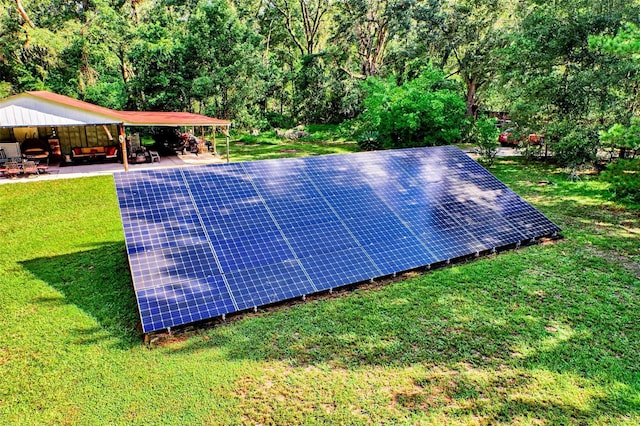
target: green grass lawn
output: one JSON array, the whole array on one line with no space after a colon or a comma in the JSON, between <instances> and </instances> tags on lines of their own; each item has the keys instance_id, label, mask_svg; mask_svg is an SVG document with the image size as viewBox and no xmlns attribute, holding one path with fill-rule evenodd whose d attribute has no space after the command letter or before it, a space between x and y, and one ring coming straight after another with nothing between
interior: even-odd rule
<instances>
[{"instance_id":1,"label":"green grass lawn","mask_svg":"<svg viewBox=\"0 0 640 426\"><path fill-rule=\"evenodd\" d=\"M357 143L346 137L336 137L335 134L340 132L336 126L326 125L314 125L307 128L310 136L294 140L278 137L274 131L265 132L256 137L244 134L232 135L230 139L230 161L244 161L292 157L311 155L338 154L354 152L358 150ZM218 151L224 154L225 150L223 138L218 138Z\"/></svg>"},{"instance_id":2,"label":"green grass lawn","mask_svg":"<svg viewBox=\"0 0 640 426\"><path fill-rule=\"evenodd\" d=\"M384 285L375 285L242 316L222 326L201 329L152 346L142 343L112 177L99 177L2 185L0 204L0 421L1 425L102 424L570 424L640 424L640 208L611 202L605 186L592 177L570 183L560 169L539 165L526 166L516 159L500 159L491 171L563 228L564 239L556 243L529 247L418 275Z\"/></svg>"}]
</instances>

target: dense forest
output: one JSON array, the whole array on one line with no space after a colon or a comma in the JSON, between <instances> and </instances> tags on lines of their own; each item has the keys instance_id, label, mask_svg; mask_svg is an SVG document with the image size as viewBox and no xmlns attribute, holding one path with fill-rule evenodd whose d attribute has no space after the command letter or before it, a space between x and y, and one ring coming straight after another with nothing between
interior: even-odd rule
<instances>
[{"instance_id":1,"label":"dense forest","mask_svg":"<svg viewBox=\"0 0 640 426\"><path fill-rule=\"evenodd\" d=\"M390 147L448 143L488 133L486 127L473 125L487 111L507 112L520 134L544 134L560 162L579 164L590 159L602 142L626 153L637 149L637 122L640 70L637 21L640 14L639 0L451 0L85 0L0 0L0 97L26 90L49 90L116 109L185 110L230 119L241 129L287 128L302 123L349 123L355 133Z\"/></svg>"}]
</instances>

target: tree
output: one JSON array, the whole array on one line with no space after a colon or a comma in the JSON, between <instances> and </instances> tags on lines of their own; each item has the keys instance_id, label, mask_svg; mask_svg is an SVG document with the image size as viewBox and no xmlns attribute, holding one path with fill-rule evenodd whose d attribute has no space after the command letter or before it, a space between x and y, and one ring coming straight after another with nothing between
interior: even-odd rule
<instances>
[{"instance_id":1,"label":"tree","mask_svg":"<svg viewBox=\"0 0 640 426\"><path fill-rule=\"evenodd\" d=\"M156 2L140 19L140 24L137 28L128 56L129 61L133 64L134 75L129 82L132 98L131 108L143 110L187 110L189 106L188 82L186 78L188 69L187 62L188 57L184 43L186 29L183 23L188 19L189 11L184 7L168 7L162 2Z\"/></svg>"},{"instance_id":2,"label":"tree","mask_svg":"<svg viewBox=\"0 0 640 426\"><path fill-rule=\"evenodd\" d=\"M238 126L256 126L260 113L258 102L264 97L265 88L263 79L264 67L258 48L260 41L259 37L238 19L235 13L224 0L201 2L193 9L188 21L189 32L185 35L184 46L187 53L185 66L186 80L191 82L188 92L192 101L197 101L201 111L225 118L233 118Z\"/></svg>"},{"instance_id":3,"label":"tree","mask_svg":"<svg viewBox=\"0 0 640 426\"><path fill-rule=\"evenodd\" d=\"M442 66L450 70L450 76L459 75L465 86L466 111L469 116L475 116L478 109L478 91L486 84L492 81L497 71L495 62L494 53L505 41L502 35L504 31L504 24L500 19L504 13L504 2L497 0L457 0L446 4L443 10L442 34L435 44Z\"/></svg>"},{"instance_id":4,"label":"tree","mask_svg":"<svg viewBox=\"0 0 640 426\"><path fill-rule=\"evenodd\" d=\"M324 27L327 16L331 9L331 0L268 0L267 6L277 10L281 16L283 26L287 31L293 43L299 51L300 55L312 55L321 50L321 43L324 33Z\"/></svg>"},{"instance_id":5,"label":"tree","mask_svg":"<svg viewBox=\"0 0 640 426\"><path fill-rule=\"evenodd\" d=\"M615 87L621 88L628 84L629 77L637 74L630 64L589 48L589 36L617 29L624 16L628 16L638 6L615 1L594 3L586 0L569 0L565 2L536 3L521 4L516 11L518 19L510 38L509 45L497 53L501 59L501 83L504 91L511 101L511 118L530 133L544 133L549 146L556 154L557 159L568 165L592 159L599 143L598 130L610 123L614 122L631 100L627 90L610 90Z\"/></svg>"},{"instance_id":6,"label":"tree","mask_svg":"<svg viewBox=\"0 0 640 426\"><path fill-rule=\"evenodd\" d=\"M389 46L395 36L410 25L410 21L413 10L413 4L402 0L385 0L381 1L367 0L341 0L336 2L336 12L334 16L334 26L331 41L335 48L333 52L344 71L351 76L360 79L378 75L384 63ZM354 59L358 67L356 72L351 70L348 63Z\"/></svg>"},{"instance_id":7,"label":"tree","mask_svg":"<svg viewBox=\"0 0 640 426\"><path fill-rule=\"evenodd\" d=\"M442 72L434 68L426 68L419 77L402 85L397 85L394 81L369 78L364 82L367 95L364 101L364 111L360 119L360 128L364 131L376 131L381 142L388 148L443 145L453 143L462 139L462 130L467 124L464 101L450 81L446 80Z\"/></svg>"}]
</instances>

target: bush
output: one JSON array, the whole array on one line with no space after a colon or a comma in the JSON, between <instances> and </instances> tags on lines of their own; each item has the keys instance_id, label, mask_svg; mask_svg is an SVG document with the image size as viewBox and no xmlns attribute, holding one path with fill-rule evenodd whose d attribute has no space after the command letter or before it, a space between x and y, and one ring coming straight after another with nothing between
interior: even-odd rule
<instances>
[{"instance_id":1,"label":"bush","mask_svg":"<svg viewBox=\"0 0 640 426\"><path fill-rule=\"evenodd\" d=\"M271 128L286 128L286 129L294 127L296 124L294 119L288 116L275 112L267 112L265 115L266 120Z\"/></svg>"},{"instance_id":2,"label":"bush","mask_svg":"<svg viewBox=\"0 0 640 426\"><path fill-rule=\"evenodd\" d=\"M574 169L581 165L595 161L599 142L598 133L594 130L588 128L578 127L576 123L567 133L559 137L556 142L551 145L556 161L560 164Z\"/></svg>"},{"instance_id":3,"label":"bush","mask_svg":"<svg viewBox=\"0 0 640 426\"><path fill-rule=\"evenodd\" d=\"M640 202L640 160L619 159L609 164L600 179L611 184L611 189L617 198L627 198L636 202Z\"/></svg>"},{"instance_id":4,"label":"bush","mask_svg":"<svg viewBox=\"0 0 640 426\"><path fill-rule=\"evenodd\" d=\"M613 152L618 149L619 153L619 156L623 158L627 156L634 157L640 149L640 118L636 117L631 119L631 124L627 126L620 124L613 125L609 130L600 132L600 136L603 149L609 152L613 157Z\"/></svg>"},{"instance_id":5,"label":"bush","mask_svg":"<svg viewBox=\"0 0 640 426\"><path fill-rule=\"evenodd\" d=\"M433 68L427 68L419 77L400 86L391 80L384 81L376 78L369 79L363 84L367 94L363 102L363 112L360 117L360 128L376 131L384 147L391 148L444 145L454 143L462 138L462 128L467 124L466 106L464 101L450 81L446 80L442 72Z\"/></svg>"},{"instance_id":6,"label":"bush","mask_svg":"<svg viewBox=\"0 0 640 426\"><path fill-rule=\"evenodd\" d=\"M379 138L378 132L369 131L364 133L359 137L357 142L360 151L370 151L381 150L383 147L382 143Z\"/></svg>"},{"instance_id":7,"label":"bush","mask_svg":"<svg viewBox=\"0 0 640 426\"><path fill-rule=\"evenodd\" d=\"M497 120L494 118L486 117L482 117L475 122L471 130L470 135L471 142L477 146L481 162L489 166L493 164L499 145L498 139L499 131L496 126Z\"/></svg>"}]
</instances>

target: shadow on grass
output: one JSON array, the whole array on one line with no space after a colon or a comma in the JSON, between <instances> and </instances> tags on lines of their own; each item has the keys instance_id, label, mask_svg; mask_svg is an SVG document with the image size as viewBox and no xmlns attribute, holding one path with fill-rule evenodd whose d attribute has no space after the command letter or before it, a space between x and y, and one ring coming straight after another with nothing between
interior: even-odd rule
<instances>
[{"instance_id":1,"label":"shadow on grass","mask_svg":"<svg viewBox=\"0 0 640 426\"><path fill-rule=\"evenodd\" d=\"M482 424L520 424L524 419L527 424L533 419L547 421L551 424L589 424L598 420L603 420L607 423L615 422L621 417L638 412L638 406L613 405L621 401L614 401L611 396L587 395L588 390L577 388L569 389L558 386L553 394L540 398L541 389L537 387L540 383L533 374L511 373L505 376L503 371L495 378L476 380L470 379L463 374L449 372L414 381L415 387L409 391L393 394L394 402L408 411L418 414L426 411L445 410L448 416L452 418L470 417L475 419L482 418ZM570 397L576 396L571 391L581 394L581 398L573 401Z\"/></svg>"},{"instance_id":2,"label":"shadow on grass","mask_svg":"<svg viewBox=\"0 0 640 426\"><path fill-rule=\"evenodd\" d=\"M89 330L78 330L77 341L89 343L108 338L117 338L118 346L124 349L141 344L141 335L137 330L139 321L137 306L129 272L125 246L123 242L105 244L95 249L55 257L39 258L22 262L22 266L36 277L63 294L65 299L41 298L36 302L45 305L68 303L75 305L98 322L99 327Z\"/></svg>"},{"instance_id":3,"label":"shadow on grass","mask_svg":"<svg viewBox=\"0 0 640 426\"><path fill-rule=\"evenodd\" d=\"M189 339L163 348L171 353L196 353L208 348L219 350L229 360L280 361L299 367L330 365L334 369L358 370L363 367L404 368L418 365L451 371L461 371L470 376L480 371L481 378L444 386L449 395L438 395L443 386L428 386L409 394L396 394L396 402L409 410L429 410L442 408L463 415L480 413L494 423L534 417L556 422L589 422L609 415L611 419L640 414L640 367L638 361L640 333L634 326L640 319L638 307L640 288L622 271L611 273L606 263L585 266L581 253L568 258L560 254L569 248L565 243L554 246L528 248L517 252L433 272L425 276L369 290L362 290L288 307L271 309L268 313L245 317L229 325L203 331ZM575 395L586 391L583 401ZM507 370L512 377L500 377Z\"/></svg>"}]
</instances>

